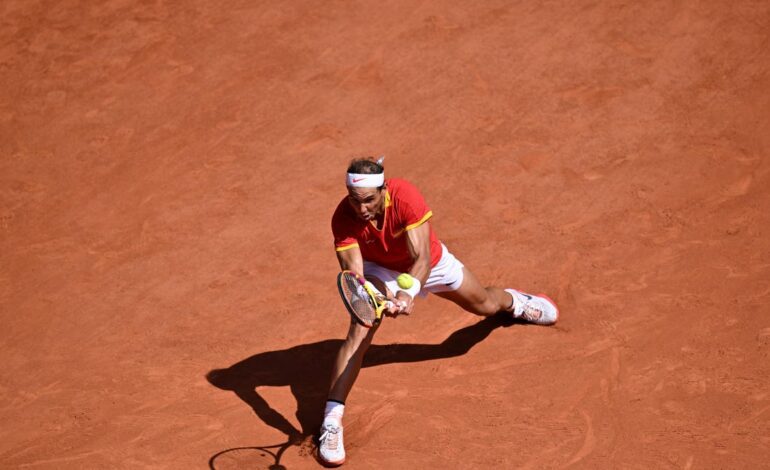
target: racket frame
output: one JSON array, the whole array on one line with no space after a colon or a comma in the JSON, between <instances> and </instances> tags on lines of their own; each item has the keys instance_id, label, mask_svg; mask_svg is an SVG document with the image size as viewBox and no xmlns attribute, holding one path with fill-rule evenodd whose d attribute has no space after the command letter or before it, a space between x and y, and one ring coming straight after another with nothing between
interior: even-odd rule
<instances>
[{"instance_id":1,"label":"racket frame","mask_svg":"<svg viewBox=\"0 0 770 470\"><path fill-rule=\"evenodd\" d=\"M337 277L337 285L339 293L348 312L354 320L366 328L370 328L378 325L382 319L384 310L390 307L391 303L373 289L371 285L367 283L366 279L354 272L349 270L342 270ZM355 278L362 286L369 296L369 301L375 312L375 318L371 325L365 324L355 313L347 297L344 293L342 285L342 280L346 273L352 274Z\"/></svg>"}]
</instances>

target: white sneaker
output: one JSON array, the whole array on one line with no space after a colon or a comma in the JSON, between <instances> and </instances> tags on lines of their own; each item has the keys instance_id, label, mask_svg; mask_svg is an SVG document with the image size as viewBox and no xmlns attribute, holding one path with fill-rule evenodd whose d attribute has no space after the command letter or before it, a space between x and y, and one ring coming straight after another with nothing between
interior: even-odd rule
<instances>
[{"instance_id":1,"label":"white sneaker","mask_svg":"<svg viewBox=\"0 0 770 470\"><path fill-rule=\"evenodd\" d=\"M528 294L510 289L505 290L513 296L514 300L512 313L514 317L539 325L551 325L557 323L559 312L555 304L550 298L543 294L537 296Z\"/></svg>"},{"instance_id":2,"label":"white sneaker","mask_svg":"<svg viewBox=\"0 0 770 470\"><path fill-rule=\"evenodd\" d=\"M341 425L336 425L329 423L325 423L321 429L321 434L319 440L319 457L322 462L329 466L338 466L343 464L345 460L345 453L343 441L343 429Z\"/></svg>"}]
</instances>

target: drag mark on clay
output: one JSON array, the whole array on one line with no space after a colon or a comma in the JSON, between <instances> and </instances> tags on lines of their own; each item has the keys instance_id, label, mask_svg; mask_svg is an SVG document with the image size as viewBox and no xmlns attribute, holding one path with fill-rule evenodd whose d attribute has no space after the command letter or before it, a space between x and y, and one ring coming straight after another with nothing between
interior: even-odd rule
<instances>
[{"instance_id":1,"label":"drag mark on clay","mask_svg":"<svg viewBox=\"0 0 770 470\"><path fill-rule=\"evenodd\" d=\"M611 356L608 377L601 379L600 384L603 402L608 405L612 403L613 395L619 388L621 367L620 360L620 347L612 347L611 352Z\"/></svg>"},{"instance_id":2,"label":"drag mark on clay","mask_svg":"<svg viewBox=\"0 0 770 470\"><path fill-rule=\"evenodd\" d=\"M586 428L584 441L582 446L572 459L567 464L567 466L571 465L583 459L593 451L596 445L596 439L593 430L592 421L587 412L581 410L581 414L586 422Z\"/></svg>"},{"instance_id":3,"label":"drag mark on clay","mask_svg":"<svg viewBox=\"0 0 770 470\"><path fill-rule=\"evenodd\" d=\"M563 302L567 299L567 295L569 292L570 283L578 257L578 252L572 250L568 255L566 260L562 264L560 268L558 282L557 293L558 297L556 298Z\"/></svg>"},{"instance_id":4,"label":"drag mark on clay","mask_svg":"<svg viewBox=\"0 0 770 470\"><path fill-rule=\"evenodd\" d=\"M357 440L361 445L376 436L378 430L385 426L392 420L396 413L396 407L391 399L387 399L382 403L369 409L363 415L368 417L363 423L356 421L350 426L351 434L355 433L359 436Z\"/></svg>"},{"instance_id":5,"label":"drag mark on clay","mask_svg":"<svg viewBox=\"0 0 770 470\"><path fill-rule=\"evenodd\" d=\"M101 453L101 451L91 451L83 453L72 456L66 456L55 458L37 460L32 462L20 464L19 467L21 468L25 468L38 466L64 462L69 462L82 459L88 457L92 455Z\"/></svg>"},{"instance_id":6,"label":"drag mark on clay","mask_svg":"<svg viewBox=\"0 0 770 470\"><path fill-rule=\"evenodd\" d=\"M589 357L600 352L602 352L608 349L617 347L619 345L617 340L609 338L603 338L605 339L598 340L591 343L584 348L584 350L580 356L583 357Z\"/></svg>"},{"instance_id":7,"label":"drag mark on clay","mask_svg":"<svg viewBox=\"0 0 770 470\"><path fill-rule=\"evenodd\" d=\"M770 406L765 406L765 407L753 413L748 417L740 421L733 423L728 426L728 431L733 431L737 427L741 427L755 420L765 413L766 411L770 410Z\"/></svg>"}]
</instances>

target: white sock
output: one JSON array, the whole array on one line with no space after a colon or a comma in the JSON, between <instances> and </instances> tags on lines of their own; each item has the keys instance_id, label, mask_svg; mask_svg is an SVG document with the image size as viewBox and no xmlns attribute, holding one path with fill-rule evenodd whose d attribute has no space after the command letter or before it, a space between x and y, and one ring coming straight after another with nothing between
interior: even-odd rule
<instances>
[{"instance_id":1,"label":"white sock","mask_svg":"<svg viewBox=\"0 0 770 470\"><path fill-rule=\"evenodd\" d=\"M344 409L345 405L339 402L330 400L326 402L325 407L323 425L330 424L337 426L341 426L341 421L344 413Z\"/></svg>"}]
</instances>

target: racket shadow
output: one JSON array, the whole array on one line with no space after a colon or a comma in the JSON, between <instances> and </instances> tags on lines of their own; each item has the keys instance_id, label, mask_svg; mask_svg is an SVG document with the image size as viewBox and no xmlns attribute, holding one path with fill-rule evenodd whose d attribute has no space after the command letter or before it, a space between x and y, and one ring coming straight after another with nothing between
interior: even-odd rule
<instances>
[{"instance_id":1,"label":"racket shadow","mask_svg":"<svg viewBox=\"0 0 770 470\"><path fill-rule=\"evenodd\" d=\"M232 392L245 402L264 423L286 434L289 444L299 445L308 437L317 433L321 423L323 407L326 401L332 363L343 341L335 339L300 345L285 349L259 353L223 369L212 370L205 377L215 387ZM371 345L364 358L363 368L388 364L416 362L449 358L464 355L475 345L482 341L495 329L515 324L508 314L498 314L456 331L439 344L407 344ZM296 417L302 429L297 428L255 391L261 386L289 387L297 403Z\"/></svg>"}]
</instances>

